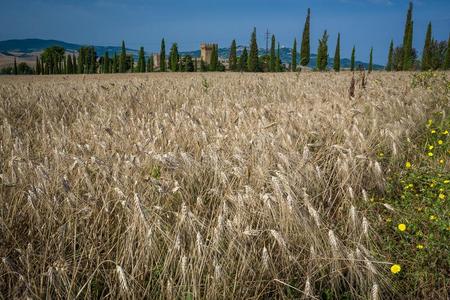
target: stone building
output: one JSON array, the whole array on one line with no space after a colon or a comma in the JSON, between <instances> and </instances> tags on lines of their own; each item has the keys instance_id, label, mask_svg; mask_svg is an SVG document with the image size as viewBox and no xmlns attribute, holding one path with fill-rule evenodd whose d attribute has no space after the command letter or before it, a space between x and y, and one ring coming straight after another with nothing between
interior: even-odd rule
<instances>
[{"instance_id":1,"label":"stone building","mask_svg":"<svg viewBox=\"0 0 450 300\"><path fill-rule=\"evenodd\" d=\"M201 53L201 60L203 60L206 64L210 64L211 60L211 56L213 49L216 45L217 48L217 44L213 44L203 43L200 45Z\"/></svg>"},{"instance_id":2,"label":"stone building","mask_svg":"<svg viewBox=\"0 0 450 300\"><path fill-rule=\"evenodd\" d=\"M160 68L161 63L160 58L160 54L158 53L154 54L153 55L153 60L154 68L156 69Z\"/></svg>"}]
</instances>

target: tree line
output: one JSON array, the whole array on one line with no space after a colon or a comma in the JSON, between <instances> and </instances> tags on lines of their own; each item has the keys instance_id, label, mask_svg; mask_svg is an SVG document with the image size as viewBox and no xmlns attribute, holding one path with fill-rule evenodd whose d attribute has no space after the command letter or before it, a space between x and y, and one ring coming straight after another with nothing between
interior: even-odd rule
<instances>
[{"instance_id":1,"label":"tree line","mask_svg":"<svg viewBox=\"0 0 450 300\"><path fill-rule=\"evenodd\" d=\"M2 69L0 73L7 74L81 74L143 72L165 71L180 72L188 72L225 71L225 65L219 60L219 48L217 44L212 45L211 60L207 62L189 55L180 56L177 43L172 44L167 59L166 54L165 40L162 38L160 52L155 55L145 56L144 47L139 48L137 65L134 61L134 56L126 51L125 42L122 41L120 54L115 53L110 57L107 50L102 57L98 57L95 48L91 46L81 47L78 52L78 56L74 54L65 54L65 48L55 46L45 49L40 57L36 58L35 69L30 68L26 63L17 64L14 59L14 66ZM249 49L245 46L238 57L236 40L232 41L228 58L228 67L229 71L252 72L269 72L298 71L302 68L309 65L311 56L310 41L310 28L311 10L308 9L303 31L300 49L297 49L297 40L294 38L291 55L291 62L287 65L283 64L280 55L280 44L276 42L275 34L271 38L271 46L269 52L260 55L257 40L256 27L251 34ZM429 70L450 70L450 34L447 41L436 41L432 35L432 23L428 23L425 42L420 60L417 51L413 46L413 5L410 1L407 12L402 45L395 47L392 39L390 43L387 62L385 70L390 71ZM328 45L329 35L326 29L319 40L317 53L315 70L322 71L328 70ZM338 73L341 69L340 32L338 33L332 68ZM356 49L353 45L350 61L350 70L354 71L356 67ZM368 72L373 71L373 46L369 54ZM299 55L296 50L300 50Z\"/></svg>"}]
</instances>

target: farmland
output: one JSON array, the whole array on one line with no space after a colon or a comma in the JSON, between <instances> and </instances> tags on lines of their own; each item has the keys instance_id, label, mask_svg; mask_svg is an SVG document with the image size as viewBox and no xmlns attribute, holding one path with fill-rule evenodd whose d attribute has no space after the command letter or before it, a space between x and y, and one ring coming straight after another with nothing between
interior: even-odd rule
<instances>
[{"instance_id":1,"label":"farmland","mask_svg":"<svg viewBox=\"0 0 450 300\"><path fill-rule=\"evenodd\" d=\"M354 97L349 97L351 72L259 74L230 72L203 74L168 73L96 75L0 77L0 292L4 297L31 298L100 298L233 299L256 298L376 299L397 298L403 293L411 298L429 296L445 299L448 289L448 259L445 255L449 234L449 137L449 73L376 72L366 75L364 87L357 72ZM400 181L424 188L413 193L399 192ZM437 190L428 196L428 180L435 183ZM432 265L427 254L444 257ZM424 199L435 196L444 201L428 203ZM418 223L423 226L420 244L417 239ZM422 266L431 266L424 278Z\"/></svg>"}]
</instances>

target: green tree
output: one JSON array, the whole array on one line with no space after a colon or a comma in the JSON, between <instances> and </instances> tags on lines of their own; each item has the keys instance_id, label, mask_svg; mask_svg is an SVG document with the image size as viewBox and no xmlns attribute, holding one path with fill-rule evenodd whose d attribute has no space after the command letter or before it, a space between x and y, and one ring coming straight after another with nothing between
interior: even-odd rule
<instances>
[{"instance_id":1,"label":"green tree","mask_svg":"<svg viewBox=\"0 0 450 300\"><path fill-rule=\"evenodd\" d=\"M146 68L146 64L145 57L144 48L142 47L140 47L138 59L137 71L141 73L144 73Z\"/></svg>"},{"instance_id":2,"label":"green tree","mask_svg":"<svg viewBox=\"0 0 450 300\"><path fill-rule=\"evenodd\" d=\"M194 64L192 57L189 55L188 55L184 57L184 64L183 62L184 67L184 71L187 72L193 72L195 71Z\"/></svg>"},{"instance_id":3,"label":"green tree","mask_svg":"<svg viewBox=\"0 0 450 300\"><path fill-rule=\"evenodd\" d=\"M130 69L131 73L134 73L135 71L134 64L135 66L134 61L134 57L135 56L131 55L129 57L129 69L127 66L127 70ZM128 58L127 61L128 63ZM127 65L128 67L128 64Z\"/></svg>"},{"instance_id":4,"label":"green tree","mask_svg":"<svg viewBox=\"0 0 450 300\"><path fill-rule=\"evenodd\" d=\"M292 55L291 67L291 71L295 72L297 69L297 41L295 37L294 40L291 56Z\"/></svg>"},{"instance_id":5,"label":"green tree","mask_svg":"<svg viewBox=\"0 0 450 300\"><path fill-rule=\"evenodd\" d=\"M126 52L125 43L126 42L122 41L121 52L120 57L119 68L119 72L121 73L125 73L127 71L126 56Z\"/></svg>"},{"instance_id":6,"label":"green tree","mask_svg":"<svg viewBox=\"0 0 450 300\"><path fill-rule=\"evenodd\" d=\"M161 72L165 72L166 70L166 59L165 46L165 42L164 37L161 42L160 57L160 70Z\"/></svg>"},{"instance_id":7,"label":"green tree","mask_svg":"<svg viewBox=\"0 0 450 300\"><path fill-rule=\"evenodd\" d=\"M36 75L40 75L41 73L41 68L39 58L37 55L36 60L36 64L35 71Z\"/></svg>"},{"instance_id":8,"label":"green tree","mask_svg":"<svg viewBox=\"0 0 450 300\"><path fill-rule=\"evenodd\" d=\"M404 35L403 42L403 54L401 68L403 70L409 70L412 68L413 64L413 59L411 55L412 50L413 32L413 25L412 16L413 6L412 2L409 2L409 6L406 19Z\"/></svg>"},{"instance_id":9,"label":"green tree","mask_svg":"<svg viewBox=\"0 0 450 300\"><path fill-rule=\"evenodd\" d=\"M72 56L73 70L73 74L77 74L78 73L78 69L76 57L75 53L74 52Z\"/></svg>"},{"instance_id":10,"label":"green tree","mask_svg":"<svg viewBox=\"0 0 450 300\"><path fill-rule=\"evenodd\" d=\"M450 68L450 34L447 42L447 48L445 58L444 64L444 68L445 70L449 70Z\"/></svg>"},{"instance_id":11,"label":"green tree","mask_svg":"<svg viewBox=\"0 0 450 300\"><path fill-rule=\"evenodd\" d=\"M106 51L104 55L103 64L103 73L110 73L110 60L108 51Z\"/></svg>"},{"instance_id":12,"label":"green tree","mask_svg":"<svg viewBox=\"0 0 450 300\"><path fill-rule=\"evenodd\" d=\"M302 39L301 50L301 64L302 66L306 66L309 64L310 60L310 10L308 7L308 11L305 23L304 28Z\"/></svg>"},{"instance_id":13,"label":"green tree","mask_svg":"<svg viewBox=\"0 0 450 300\"><path fill-rule=\"evenodd\" d=\"M340 70L340 33L338 33L338 35L335 52L334 57L333 68L335 72L339 72Z\"/></svg>"},{"instance_id":14,"label":"green tree","mask_svg":"<svg viewBox=\"0 0 450 300\"><path fill-rule=\"evenodd\" d=\"M370 51L369 60L368 71L370 74L373 70L373 46Z\"/></svg>"},{"instance_id":15,"label":"green tree","mask_svg":"<svg viewBox=\"0 0 450 300\"><path fill-rule=\"evenodd\" d=\"M257 41L256 28L254 28L254 29L251 36L250 46L250 50L247 63L247 68L249 72L257 72L258 70L258 48Z\"/></svg>"},{"instance_id":16,"label":"green tree","mask_svg":"<svg viewBox=\"0 0 450 300\"><path fill-rule=\"evenodd\" d=\"M179 62L179 56L177 43L173 43L169 54L169 67L172 72L175 72L179 70L178 68Z\"/></svg>"},{"instance_id":17,"label":"green tree","mask_svg":"<svg viewBox=\"0 0 450 300\"><path fill-rule=\"evenodd\" d=\"M203 72L207 72L208 70L208 68L204 60L202 59L201 58L200 65L200 71Z\"/></svg>"},{"instance_id":18,"label":"green tree","mask_svg":"<svg viewBox=\"0 0 450 300\"><path fill-rule=\"evenodd\" d=\"M14 57L14 62L13 73L14 75L18 75L18 71L16 57Z\"/></svg>"},{"instance_id":19,"label":"green tree","mask_svg":"<svg viewBox=\"0 0 450 300\"><path fill-rule=\"evenodd\" d=\"M351 71L355 71L355 46L353 46L351 56L351 64L350 69Z\"/></svg>"},{"instance_id":20,"label":"green tree","mask_svg":"<svg viewBox=\"0 0 450 300\"><path fill-rule=\"evenodd\" d=\"M242 72L247 71L247 70L248 52L246 47L244 47L244 49L240 57L239 62L239 70Z\"/></svg>"},{"instance_id":21,"label":"green tree","mask_svg":"<svg viewBox=\"0 0 450 300\"><path fill-rule=\"evenodd\" d=\"M213 44L211 55L211 58L209 66L209 71L217 71L218 69L218 46L215 44Z\"/></svg>"},{"instance_id":22,"label":"green tree","mask_svg":"<svg viewBox=\"0 0 450 300\"><path fill-rule=\"evenodd\" d=\"M427 28L426 36L422 56L422 62L421 69L425 71L430 69L431 67L432 53L431 49L432 45L432 25L430 21Z\"/></svg>"},{"instance_id":23,"label":"green tree","mask_svg":"<svg viewBox=\"0 0 450 300\"><path fill-rule=\"evenodd\" d=\"M277 53L277 57L276 61L275 70L277 72L281 72L282 70L281 54L280 51L280 45L278 42Z\"/></svg>"},{"instance_id":24,"label":"green tree","mask_svg":"<svg viewBox=\"0 0 450 300\"><path fill-rule=\"evenodd\" d=\"M113 72L111 73L118 73L119 71L119 67L118 56L116 52L114 53L113 62Z\"/></svg>"},{"instance_id":25,"label":"green tree","mask_svg":"<svg viewBox=\"0 0 450 300\"><path fill-rule=\"evenodd\" d=\"M319 40L319 44L317 54L317 69L321 71L325 71L327 67L328 59L328 47L327 43L328 41L328 37L327 30L325 30L321 39Z\"/></svg>"},{"instance_id":26,"label":"green tree","mask_svg":"<svg viewBox=\"0 0 450 300\"><path fill-rule=\"evenodd\" d=\"M67 73L69 74L73 74L73 69L72 56L70 55L68 55L67 60Z\"/></svg>"},{"instance_id":27,"label":"green tree","mask_svg":"<svg viewBox=\"0 0 450 300\"><path fill-rule=\"evenodd\" d=\"M388 55L388 61L386 67L386 71L392 71L393 69L393 63L394 47L393 40L391 40Z\"/></svg>"},{"instance_id":28,"label":"green tree","mask_svg":"<svg viewBox=\"0 0 450 300\"><path fill-rule=\"evenodd\" d=\"M63 61L65 53L65 49L63 47L57 46L51 46L53 47L46 48L41 55L41 61L45 63L46 69L45 68L46 74L56 74L60 73L61 69L60 68L61 62Z\"/></svg>"},{"instance_id":29,"label":"green tree","mask_svg":"<svg viewBox=\"0 0 450 300\"><path fill-rule=\"evenodd\" d=\"M233 40L231 44L229 58L229 69L232 71L236 71L237 65L237 49L236 42L233 38Z\"/></svg>"},{"instance_id":30,"label":"green tree","mask_svg":"<svg viewBox=\"0 0 450 300\"><path fill-rule=\"evenodd\" d=\"M275 35L272 35L270 52L269 65L269 71L271 72L275 72L276 68L276 62L277 60L275 46L276 41L275 39Z\"/></svg>"}]
</instances>

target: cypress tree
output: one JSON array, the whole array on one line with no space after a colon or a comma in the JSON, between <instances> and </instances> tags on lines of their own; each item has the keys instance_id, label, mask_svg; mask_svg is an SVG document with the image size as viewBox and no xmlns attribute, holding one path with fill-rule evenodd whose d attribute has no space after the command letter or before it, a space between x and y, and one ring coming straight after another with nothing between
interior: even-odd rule
<instances>
[{"instance_id":1,"label":"cypress tree","mask_svg":"<svg viewBox=\"0 0 450 300\"><path fill-rule=\"evenodd\" d=\"M370 51L369 62L368 68L368 72L371 73L373 70L373 46Z\"/></svg>"},{"instance_id":2,"label":"cypress tree","mask_svg":"<svg viewBox=\"0 0 450 300\"><path fill-rule=\"evenodd\" d=\"M196 57L194 59L194 72L197 72L198 70L198 61Z\"/></svg>"},{"instance_id":3,"label":"cypress tree","mask_svg":"<svg viewBox=\"0 0 450 300\"><path fill-rule=\"evenodd\" d=\"M36 75L40 75L41 74L41 70L39 58L37 55L36 60L36 64L35 71Z\"/></svg>"},{"instance_id":4,"label":"cypress tree","mask_svg":"<svg viewBox=\"0 0 450 300\"><path fill-rule=\"evenodd\" d=\"M137 69L138 72L143 73L145 72L146 65L145 61L145 57L144 48L142 47L140 47L139 54Z\"/></svg>"},{"instance_id":5,"label":"cypress tree","mask_svg":"<svg viewBox=\"0 0 450 300\"><path fill-rule=\"evenodd\" d=\"M237 65L237 50L236 41L233 39L230 49L229 62L229 69L232 71L236 71Z\"/></svg>"},{"instance_id":6,"label":"cypress tree","mask_svg":"<svg viewBox=\"0 0 450 300\"><path fill-rule=\"evenodd\" d=\"M425 42L422 57L422 62L421 69L425 71L430 69L431 68L432 56L431 45L432 47L432 27L431 22L429 22L426 34Z\"/></svg>"},{"instance_id":7,"label":"cypress tree","mask_svg":"<svg viewBox=\"0 0 450 300\"><path fill-rule=\"evenodd\" d=\"M13 71L14 75L18 75L18 71L17 66L16 57L14 57L14 64Z\"/></svg>"},{"instance_id":8,"label":"cypress tree","mask_svg":"<svg viewBox=\"0 0 450 300\"><path fill-rule=\"evenodd\" d=\"M354 45L352 50L351 57L351 63L350 70L353 71L355 70L355 47Z\"/></svg>"},{"instance_id":9,"label":"cypress tree","mask_svg":"<svg viewBox=\"0 0 450 300\"><path fill-rule=\"evenodd\" d=\"M211 59L209 67L210 72L211 71L217 71L218 65L218 47L215 43L213 46L213 48L211 54Z\"/></svg>"},{"instance_id":10,"label":"cypress tree","mask_svg":"<svg viewBox=\"0 0 450 300\"><path fill-rule=\"evenodd\" d=\"M293 49L292 47L292 52L291 71L295 72L297 68L297 42L296 38L294 38Z\"/></svg>"},{"instance_id":11,"label":"cypress tree","mask_svg":"<svg viewBox=\"0 0 450 300\"><path fill-rule=\"evenodd\" d=\"M257 72L258 70L258 49L256 32L256 28L254 28L254 29L251 36L250 47L250 52L248 57L247 68L249 72Z\"/></svg>"},{"instance_id":12,"label":"cypress tree","mask_svg":"<svg viewBox=\"0 0 450 300\"><path fill-rule=\"evenodd\" d=\"M240 57L239 64L240 64L240 68L239 68L241 72L247 71L247 67L248 53L247 48L245 47Z\"/></svg>"},{"instance_id":13,"label":"cypress tree","mask_svg":"<svg viewBox=\"0 0 450 300\"><path fill-rule=\"evenodd\" d=\"M388 61L386 67L386 71L392 71L393 69L393 59L394 49L393 40L391 40L388 55Z\"/></svg>"},{"instance_id":14,"label":"cypress tree","mask_svg":"<svg viewBox=\"0 0 450 300\"><path fill-rule=\"evenodd\" d=\"M118 57L116 52L115 51L113 58L113 62L112 73L117 73L118 71Z\"/></svg>"},{"instance_id":15,"label":"cypress tree","mask_svg":"<svg viewBox=\"0 0 450 300\"><path fill-rule=\"evenodd\" d=\"M110 73L110 60L108 51L106 51L104 55L104 68L103 72L106 73Z\"/></svg>"},{"instance_id":16,"label":"cypress tree","mask_svg":"<svg viewBox=\"0 0 450 300\"><path fill-rule=\"evenodd\" d=\"M77 74L78 72L78 68L75 54L74 52L72 56L73 70L73 74Z\"/></svg>"},{"instance_id":17,"label":"cypress tree","mask_svg":"<svg viewBox=\"0 0 450 300\"><path fill-rule=\"evenodd\" d=\"M119 68L119 72L121 73L125 73L127 71L126 60L126 52L125 43L126 42L122 41L121 52L120 57Z\"/></svg>"},{"instance_id":18,"label":"cypress tree","mask_svg":"<svg viewBox=\"0 0 450 300\"><path fill-rule=\"evenodd\" d=\"M205 72L209 70L208 69L206 65L206 64L203 59L201 59L200 64L200 70L201 72Z\"/></svg>"},{"instance_id":19,"label":"cypress tree","mask_svg":"<svg viewBox=\"0 0 450 300\"><path fill-rule=\"evenodd\" d=\"M276 58L275 41L275 37L276 36L272 35L270 52L269 63L269 71L271 72L275 72L276 68Z\"/></svg>"},{"instance_id":20,"label":"cypress tree","mask_svg":"<svg viewBox=\"0 0 450 300\"><path fill-rule=\"evenodd\" d=\"M328 41L328 37L327 30L325 30L322 37L319 41L319 44L317 54L317 69L321 71L325 71L327 67L328 59L328 47L327 43Z\"/></svg>"},{"instance_id":21,"label":"cypress tree","mask_svg":"<svg viewBox=\"0 0 450 300\"><path fill-rule=\"evenodd\" d=\"M160 70L161 72L165 72L166 70L166 59L165 46L165 42L164 37L161 42L160 59Z\"/></svg>"},{"instance_id":22,"label":"cypress tree","mask_svg":"<svg viewBox=\"0 0 450 300\"><path fill-rule=\"evenodd\" d=\"M68 55L67 62L67 73L69 74L73 74L73 70L72 57L71 55Z\"/></svg>"},{"instance_id":23,"label":"cypress tree","mask_svg":"<svg viewBox=\"0 0 450 300\"><path fill-rule=\"evenodd\" d=\"M413 27L412 14L413 6L412 2L409 2L409 6L406 19L404 35L403 42L403 55L401 69L404 70L410 70L412 67L413 63L413 59L411 54L412 50L413 31Z\"/></svg>"},{"instance_id":24,"label":"cypress tree","mask_svg":"<svg viewBox=\"0 0 450 300\"><path fill-rule=\"evenodd\" d=\"M334 57L333 68L335 72L339 72L340 70L340 33L338 33L338 35L335 52Z\"/></svg>"},{"instance_id":25,"label":"cypress tree","mask_svg":"<svg viewBox=\"0 0 450 300\"><path fill-rule=\"evenodd\" d=\"M68 74L67 59L66 55L65 57L64 55L63 62L63 66L64 74Z\"/></svg>"},{"instance_id":26,"label":"cypress tree","mask_svg":"<svg viewBox=\"0 0 450 300\"><path fill-rule=\"evenodd\" d=\"M179 57L177 43L173 43L169 55L169 66L170 70L174 72L178 71Z\"/></svg>"},{"instance_id":27,"label":"cypress tree","mask_svg":"<svg viewBox=\"0 0 450 300\"><path fill-rule=\"evenodd\" d=\"M444 67L443 65L444 70L449 70L450 68L450 34L448 39L447 46L446 54L444 62Z\"/></svg>"},{"instance_id":28,"label":"cypress tree","mask_svg":"<svg viewBox=\"0 0 450 300\"><path fill-rule=\"evenodd\" d=\"M276 61L275 70L277 72L281 72L281 60L280 49L280 45L278 42L277 53L277 57Z\"/></svg>"},{"instance_id":29,"label":"cypress tree","mask_svg":"<svg viewBox=\"0 0 450 300\"><path fill-rule=\"evenodd\" d=\"M306 66L309 64L310 60L310 10L308 7L308 11L305 23L304 28L302 39L301 50L301 64L302 66Z\"/></svg>"}]
</instances>

